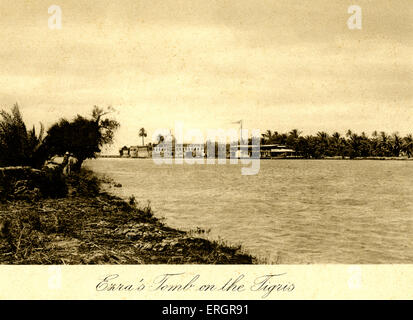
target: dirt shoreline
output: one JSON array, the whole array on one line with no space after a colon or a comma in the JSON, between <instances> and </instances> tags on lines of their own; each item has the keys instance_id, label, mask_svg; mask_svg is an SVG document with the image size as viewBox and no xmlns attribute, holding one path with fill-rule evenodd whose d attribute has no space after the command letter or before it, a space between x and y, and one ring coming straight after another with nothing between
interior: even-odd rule
<instances>
[{"instance_id":1,"label":"dirt shoreline","mask_svg":"<svg viewBox=\"0 0 413 320\"><path fill-rule=\"evenodd\" d=\"M150 207L140 208L108 193L95 188L96 177L91 177L82 178L82 188L79 188L79 180L69 181L69 195L62 199L11 200L0 204L0 264L169 264L246 264L257 263L255 258L243 252L241 248L205 239L191 232L186 232L168 227L153 215Z\"/></svg>"}]
</instances>

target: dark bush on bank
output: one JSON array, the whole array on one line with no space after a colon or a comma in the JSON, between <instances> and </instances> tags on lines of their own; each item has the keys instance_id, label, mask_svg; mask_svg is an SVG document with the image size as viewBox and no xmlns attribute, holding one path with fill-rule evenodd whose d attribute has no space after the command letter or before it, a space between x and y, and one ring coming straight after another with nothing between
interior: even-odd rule
<instances>
[{"instance_id":1,"label":"dark bush on bank","mask_svg":"<svg viewBox=\"0 0 413 320\"><path fill-rule=\"evenodd\" d=\"M0 168L0 201L13 200L29 200L34 201L40 198L60 198L66 196L68 190L65 177L61 174L60 170L44 169L46 170L37 170L30 167L6 167L4 168Z\"/></svg>"},{"instance_id":2,"label":"dark bush on bank","mask_svg":"<svg viewBox=\"0 0 413 320\"><path fill-rule=\"evenodd\" d=\"M42 170L42 174L37 182L43 197L48 198L61 198L66 196L68 192L68 187L66 181L66 177L62 174L60 170L56 169L50 169L46 168Z\"/></svg>"},{"instance_id":3,"label":"dark bush on bank","mask_svg":"<svg viewBox=\"0 0 413 320\"><path fill-rule=\"evenodd\" d=\"M44 129L42 124L38 133L34 127L28 131L24 123L17 104L15 104L11 111L0 110L0 166L29 166L37 168L41 167L47 158L47 153L43 145Z\"/></svg>"},{"instance_id":4,"label":"dark bush on bank","mask_svg":"<svg viewBox=\"0 0 413 320\"><path fill-rule=\"evenodd\" d=\"M85 169L81 169L80 172L67 177L67 183L71 191L71 195L76 196L97 196L100 192L100 180L96 177L92 171Z\"/></svg>"}]
</instances>

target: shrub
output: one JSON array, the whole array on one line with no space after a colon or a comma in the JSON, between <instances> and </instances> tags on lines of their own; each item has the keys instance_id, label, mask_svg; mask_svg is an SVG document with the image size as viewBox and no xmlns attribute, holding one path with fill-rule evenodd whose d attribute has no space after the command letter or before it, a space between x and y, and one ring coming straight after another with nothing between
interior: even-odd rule
<instances>
[{"instance_id":1,"label":"shrub","mask_svg":"<svg viewBox=\"0 0 413 320\"><path fill-rule=\"evenodd\" d=\"M42 170L42 174L38 182L38 186L43 196L47 198L59 198L64 197L68 194L68 189L66 181L66 177L63 175L59 169L52 169L46 168Z\"/></svg>"},{"instance_id":2,"label":"shrub","mask_svg":"<svg viewBox=\"0 0 413 320\"><path fill-rule=\"evenodd\" d=\"M92 171L85 169L81 169L81 171L72 175L67 178L68 183L73 190L73 194L84 196L97 196L100 192L100 180L94 175Z\"/></svg>"},{"instance_id":3,"label":"shrub","mask_svg":"<svg viewBox=\"0 0 413 320\"><path fill-rule=\"evenodd\" d=\"M43 146L43 137L44 129L42 125L40 132L37 136L34 126L32 130L27 130L25 123L24 123L17 104L15 104L10 114L2 109L0 112L0 166L30 166L40 168L47 158L46 152Z\"/></svg>"},{"instance_id":4,"label":"shrub","mask_svg":"<svg viewBox=\"0 0 413 320\"><path fill-rule=\"evenodd\" d=\"M29 167L8 167L6 168L0 168L0 200L4 201L5 200L19 199L24 200L36 200L41 197L52 198L59 198L67 195L67 189L66 180L59 170L48 169L40 170L36 170Z\"/></svg>"}]
</instances>

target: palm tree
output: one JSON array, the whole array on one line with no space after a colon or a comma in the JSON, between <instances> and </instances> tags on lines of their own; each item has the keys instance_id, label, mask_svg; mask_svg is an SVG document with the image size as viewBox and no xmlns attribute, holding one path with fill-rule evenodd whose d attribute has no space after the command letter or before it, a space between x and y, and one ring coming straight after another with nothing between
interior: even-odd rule
<instances>
[{"instance_id":1,"label":"palm tree","mask_svg":"<svg viewBox=\"0 0 413 320\"><path fill-rule=\"evenodd\" d=\"M413 155L413 138L412 134L408 134L407 136L403 138L403 143L402 148L403 152L405 152L409 158Z\"/></svg>"},{"instance_id":2,"label":"palm tree","mask_svg":"<svg viewBox=\"0 0 413 320\"><path fill-rule=\"evenodd\" d=\"M288 135L286 140L287 146L291 147L294 149L298 148L297 147L299 137L301 133L302 132L297 129L292 129L288 134Z\"/></svg>"},{"instance_id":3,"label":"palm tree","mask_svg":"<svg viewBox=\"0 0 413 320\"><path fill-rule=\"evenodd\" d=\"M329 136L326 132L322 131L320 131L319 133L318 131L316 138L318 143L317 144L317 153L316 157L318 158L328 156L328 149L329 145L328 144L329 140Z\"/></svg>"},{"instance_id":4,"label":"palm tree","mask_svg":"<svg viewBox=\"0 0 413 320\"><path fill-rule=\"evenodd\" d=\"M265 143L271 143L272 136L272 132L271 130L267 130L265 134L264 132L262 135L263 141Z\"/></svg>"},{"instance_id":5,"label":"palm tree","mask_svg":"<svg viewBox=\"0 0 413 320\"><path fill-rule=\"evenodd\" d=\"M402 139L396 131L395 133L393 133L391 138L392 152L392 156L396 156L397 158L400 154L401 149L402 151L402 146L403 142Z\"/></svg>"},{"instance_id":6,"label":"palm tree","mask_svg":"<svg viewBox=\"0 0 413 320\"><path fill-rule=\"evenodd\" d=\"M354 159L356 157L360 157L362 152L362 145L363 135L360 135L360 136L356 133L352 133L351 130L348 130L348 150L350 158L350 159Z\"/></svg>"},{"instance_id":7,"label":"palm tree","mask_svg":"<svg viewBox=\"0 0 413 320\"><path fill-rule=\"evenodd\" d=\"M359 144L360 150L360 156L365 157L367 157L371 155L371 143L369 138L367 134L363 131L359 137L360 146Z\"/></svg>"},{"instance_id":8,"label":"palm tree","mask_svg":"<svg viewBox=\"0 0 413 320\"><path fill-rule=\"evenodd\" d=\"M27 130L19 110L19 106L15 104L12 109L11 113L1 110L0 113L0 166L29 165L35 167L41 167L47 157L47 156L44 144L44 128L42 124L40 124L40 131L37 135L34 125L32 130Z\"/></svg>"},{"instance_id":9,"label":"palm tree","mask_svg":"<svg viewBox=\"0 0 413 320\"><path fill-rule=\"evenodd\" d=\"M139 137L142 137L142 145L144 145L144 138L147 137L147 133L143 127L139 130Z\"/></svg>"},{"instance_id":10,"label":"palm tree","mask_svg":"<svg viewBox=\"0 0 413 320\"><path fill-rule=\"evenodd\" d=\"M380 151L379 144L380 144L379 139L379 134L377 130L374 130L372 133L372 138L370 139L371 151L371 155L374 156L378 156L380 155Z\"/></svg>"},{"instance_id":11,"label":"palm tree","mask_svg":"<svg viewBox=\"0 0 413 320\"><path fill-rule=\"evenodd\" d=\"M328 133L327 133L323 131L319 131L321 132L317 132L318 139L319 137L323 142L326 141L327 141L328 137Z\"/></svg>"},{"instance_id":12,"label":"palm tree","mask_svg":"<svg viewBox=\"0 0 413 320\"><path fill-rule=\"evenodd\" d=\"M340 140L341 136L342 135L338 132L336 132L332 134L332 139L333 137L335 142L336 140L336 142Z\"/></svg>"},{"instance_id":13,"label":"palm tree","mask_svg":"<svg viewBox=\"0 0 413 320\"><path fill-rule=\"evenodd\" d=\"M293 137L294 139L298 139L298 138L301 134L302 132L297 129L292 129L289 133L289 135Z\"/></svg>"},{"instance_id":14,"label":"palm tree","mask_svg":"<svg viewBox=\"0 0 413 320\"><path fill-rule=\"evenodd\" d=\"M380 134L380 142L379 147L380 145L380 150L381 156L390 156L390 151L391 147L389 144L389 136L383 131L381 131Z\"/></svg>"},{"instance_id":15,"label":"palm tree","mask_svg":"<svg viewBox=\"0 0 413 320\"><path fill-rule=\"evenodd\" d=\"M334 132L331 137L330 139L331 143L330 144L330 148L332 155L338 156L339 155L343 157L344 157L345 140L341 135L339 132Z\"/></svg>"}]
</instances>

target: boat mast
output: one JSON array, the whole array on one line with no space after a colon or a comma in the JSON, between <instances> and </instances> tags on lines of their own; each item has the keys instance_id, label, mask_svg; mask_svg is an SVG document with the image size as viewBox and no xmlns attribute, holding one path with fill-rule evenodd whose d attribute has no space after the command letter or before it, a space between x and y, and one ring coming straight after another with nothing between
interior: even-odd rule
<instances>
[{"instance_id":1,"label":"boat mast","mask_svg":"<svg viewBox=\"0 0 413 320\"><path fill-rule=\"evenodd\" d=\"M241 137L240 141L240 145L243 145L242 129L243 120L240 120L240 137Z\"/></svg>"}]
</instances>

